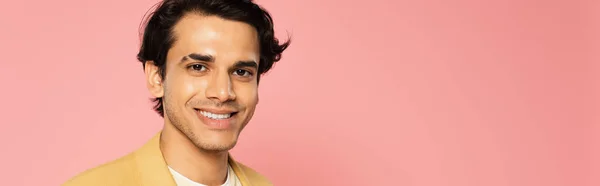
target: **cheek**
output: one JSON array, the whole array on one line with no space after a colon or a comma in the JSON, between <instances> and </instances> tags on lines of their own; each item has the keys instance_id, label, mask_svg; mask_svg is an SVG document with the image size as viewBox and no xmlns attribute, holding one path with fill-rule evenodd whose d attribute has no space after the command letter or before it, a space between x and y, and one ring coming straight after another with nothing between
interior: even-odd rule
<instances>
[{"instance_id":1,"label":"cheek","mask_svg":"<svg viewBox=\"0 0 600 186\"><path fill-rule=\"evenodd\" d=\"M174 98L181 104L185 104L194 97L198 96L198 94L203 94L203 91L200 91L206 89L207 81L200 78L195 78L191 76L188 76L179 72L176 72L180 74L173 73L173 76L170 76L168 80L167 86L165 87L166 91L170 93L170 97Z\"/></svg>"},{"instance_id":2,"label":"cheek","mask_svg":"<svg viewBox=\"0 0 600 186\"><path fill-rule=\"evenodd\" d=\"M183 83L182 92L183 96L185 96L186 102L192 100L201 99L205 98L204 94L208 84L208 80L205 79L207 78L201 78L189 76L181 81L182 85Z\"/></svg>"},{"instance_id":3,"label":"cheek","mask_svg":"<svg viewBox=\"0 0 600 186\"><path fill-rule=\"evenodd\" d=\"M185 85L185 90L186 94L190 94L192 96L196 94L200 94L205 92L200 90L205 90L208 84L208 82L206 79L202 78L199 78L189 77L182 81Z\"/></svg>"},{"instance_id":4,"label":"cheek","mask_svg":"<svg viewBox=\"0 0 600 186\"><path fill-rule=\"evenodd\" d=\"M258 102L258 90L256 86L252 85L243 85L238 88L237 88L236 92L237 98L238 96L239 101L243 102L246 106L253 109Z\"/></svg>"}]
</instances>

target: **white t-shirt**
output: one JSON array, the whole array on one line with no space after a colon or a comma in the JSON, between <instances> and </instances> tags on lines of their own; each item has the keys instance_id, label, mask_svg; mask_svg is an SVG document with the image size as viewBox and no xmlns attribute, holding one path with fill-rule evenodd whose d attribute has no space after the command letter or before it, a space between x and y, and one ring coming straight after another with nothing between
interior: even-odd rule
<instances>
[{"instance_id":1,"label":"white t-shirt","mask_svg":"<svg viewBox=\"0 0 600 186\"><path fill-rule=\"evenodd\" d=\"M168 167L171 173L172 174L177 186L207 186L194 181L182 175L170 167ZM229 165L228 167L228 171L226 181L225 183L220 186L241 186L240 180L239 179L235 174L235 173Z\"/></svg>"}]
</instances>

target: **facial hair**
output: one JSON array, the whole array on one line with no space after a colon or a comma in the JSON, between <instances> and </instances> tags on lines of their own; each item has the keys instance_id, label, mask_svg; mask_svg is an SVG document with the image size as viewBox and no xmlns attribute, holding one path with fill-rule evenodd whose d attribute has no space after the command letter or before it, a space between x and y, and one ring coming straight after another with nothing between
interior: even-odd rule
<instances>
[{"instance_id":1,"label":"facial hair","mask_svg":"<svg viewBox=\"0 0 600 186\"><path fill-rule=\"evenodd\" d=\"M178 112L177 105L173 104L171 97L172 95L170 89L166 88L168 87L164 83L165 93L162 100L163 102L164 113L169 121L176 129L182 133L200 150L207 152L220 152L227 151L233 148L237 143L237 138L233 141L231 143L223 144L208 143L208 142L201 140L200 136L193 131L189 126L190 122L185 119L184 113ZM226 105L232 108L240 108L236 102L230 101L222 103L215 103L209 100L199 100L195 101L190 101L185 104L189 105L193 104L194 106L205 105L214 105L215 107L219 106L220 107Z\"/></svg>"}]
</instances>

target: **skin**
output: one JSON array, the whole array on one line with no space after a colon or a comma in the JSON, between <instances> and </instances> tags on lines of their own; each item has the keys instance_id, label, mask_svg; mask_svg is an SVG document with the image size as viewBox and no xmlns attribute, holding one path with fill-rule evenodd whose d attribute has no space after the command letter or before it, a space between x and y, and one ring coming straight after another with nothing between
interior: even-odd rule
<instances>
[{"instance_id":1,"label":"skin","mask_svg":"<svg viewBox=\"0 0 600 186\"><path fill-rule=\"evenodd\" d=\"M167 54L166 71L164 79L160 77L158 68L149 60L145 68L148 89L154 97L163 97L164 112L164 127L161 134L160 146L166 161L169 166L183 175L196 182L208 185L220 185L226 181L227 169L228 150L234 147L240 133L253 116L258 100L257 68L260 57L259 44L256 30L249 24L220 18L189 13L176 24L173 30L176 39L172 47ZM224 129L215 129L205 123L198 114L198 110L203 110L236 112L228 128ZM211 59L201 59L211 55Z\"/></svg>"}]
</instances>

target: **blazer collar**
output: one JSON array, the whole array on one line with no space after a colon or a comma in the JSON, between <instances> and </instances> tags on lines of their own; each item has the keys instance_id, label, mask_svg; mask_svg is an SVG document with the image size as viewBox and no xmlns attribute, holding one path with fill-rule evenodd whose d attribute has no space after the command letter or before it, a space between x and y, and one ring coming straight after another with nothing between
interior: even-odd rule
<instances>
[{"instance_id":1,"label":"blazer collar","mask_svg":"<svg viewBox=\"0 0 600 186\"><path fill-rule=\"evenodd\" d=\"M136 166L138 170L137 179L140 180L141 184L145 186L177 186L170 172L159 147L161 132L159 132L152 137L149 141L134 153ZM232 157L231 154L228 154L228 162L239 179L243 186L251 186L250 182L243 169Z\"/></svg>"}]
</instances>

